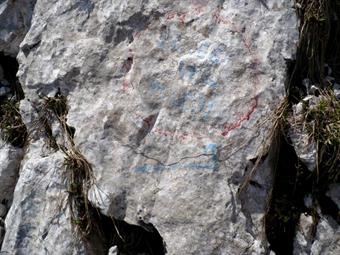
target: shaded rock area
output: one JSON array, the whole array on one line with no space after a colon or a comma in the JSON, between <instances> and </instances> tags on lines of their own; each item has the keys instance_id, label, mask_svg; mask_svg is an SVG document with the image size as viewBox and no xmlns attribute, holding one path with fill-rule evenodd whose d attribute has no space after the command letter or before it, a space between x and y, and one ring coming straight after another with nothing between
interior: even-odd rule
<instances>
[{"instance_id":1,"label":"shaded rock area","mask_svg":"<svg viewBox=\"0 0 340 255\"><path fill-rule=\"evenodd\" d=\"M0 2L0 61L0 97L6 102L14 98L21 105L18 111L28 133L27 142L19 149L7 142L0 150L0 235L4 235L1 254L169 254L173 255L190 254L292 254L307 250L322 254L326 246L330 254L338 250L337 224L321 219L317 227L313 245L304 234L313 223L305 214L305 189L297 196L293 193L296 164L301 161L310 167L304 173L313 172L316 158L311 158L315 148L302 145L300 152L289 143L301 144L300 133L289 142L281 138L281 156L276 155L278 148L272 142L275 125L275 110L284 101L288 62L294 62L299 33L296 4L292 1L206 0L135 0L65 0L7 1ZM282 226L275 213L280 195L285 199L284 212L288 225ZM17 62L14 79L7 57L16 57ZM337 188L333 187L327 194L330 200L337 201ZM275 172L276 159L286 174ZM298 221L305 222L295 237ZM278 243L280 237L290 243Z\"/></svg>"},{"instance_id":2,"label":"shaded rock area","mask_svg":"<svg viewBox=\"0 0 340 255\"><path fill-rule=\"evenodd\" d=\"M16 56L19 51L19 46L31 26L30 22L33 12L34 5L37 0L4 0L0 2L0 52L4 52L12 56Z\"/></svg>"}]
</instances>

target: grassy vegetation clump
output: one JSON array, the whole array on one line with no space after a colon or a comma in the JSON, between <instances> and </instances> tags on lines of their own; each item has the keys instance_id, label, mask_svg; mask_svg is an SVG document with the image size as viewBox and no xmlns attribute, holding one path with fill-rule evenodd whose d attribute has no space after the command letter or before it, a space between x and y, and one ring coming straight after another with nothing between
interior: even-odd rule
<instances>
[{"instance_id":1,"label":"grassy vegetation clump","mask_svg":"<svg viewBox=\"0 0 340 255\"><path fill-rule=\"evenodd\" d=\"M0 105L0 120L1 138L6 142L10 143L14 146L19 147L24 147L27 137L27 130L19 111L19 103L11 100L7 100Z\"/></svg>"},{"instance_id":2,"label":"grassy vegetation clump","mask_svg":"<svg viewBox=\"0 0 340 255\"><path fill-rule=\"evenodd\" d=\"M319 103L314 107L309 110L306 116L306 119L309 131L315 140L322 144L327 145L340 146L340 102L336 98L333 92L327 91L322 93Z\"/></svg>"},{"instance_id":3,"label":"grassy vegetation clump","mask_svg":"<svg viewBox=\"0 0 340 255\"><path fill-rule=\"evenodd\" d=\"M305 119L307 132L310 134L317 146L317 162L317 178L318 182L324 182L324 185L330 184L339 181L340 173L340 101L336 99L335 94L331 91L326 91L321 94L318 103L307 111Z\"/></svg>"},{"instance_id":4,"label":"grassy vegetation clump","mask_svg":"<svg viewBox=\"0 0 340 255\"><path fill-rule=\"evenodd\" d=\"M38 113L39 117L36 125L38 130L44 134L46 139L45 142L45 146L54 150L58 150L60 146L57 142L55 135L53 133L52 127L52 123L55 119L62 125L62 129L67 129L66 120L66 116L68 112L67 100L66 96L63 95L58 91L54 97L50 97L46 96L41 97L42 101L39 108Z\"/></svg>"},{"instance_id":5,"label":"grassy vegetation clump","mask_svg":"<svg viewBox=\"0 0 340 255\"><path fill-rule=\"evenodd\" d=\"M331 2L328 0L297 0L298 10L301 24L300 26L299 55L303 57L297 60L302 61L299 64L299 68L304 70L307 74L307 77L314 83L322 84L325 76L324 72L325 56L327 50L330 33L331 21L332 17Z\"/></svg>"},{"instance_id":6,"label":"grassy vegetation clump","mask_svg":"<svg viewBox=\"0 0 340 255\"><path fill-rule=\"evenodd\" d=\"M90 164L83 155L79 152L75 150L71 150L69 151L65 151L65 159L64 163L66 170L66 177L68 188L68 194L69 192L68 201L69 207L70 207L72 223L77 226L81 233L83 237L85 237L90 234L92 227L91 213L92 213L88 199L88 191L91 186L93 182L92 168Z\"/></svg>"},{"instance_id":7,"label":"grassy vegetation clump","mask_svg":"<svg viewBox=\"0 0 340 255\"><path fill-rule=\"evenodd\" d=\"M66 116L68 111L67 103L67 99L63 94L62 96L59 92L53 97L44 97L43 100L44 100L43 107L44 109L53 112L58 118Z\"/></svg>"},{"instance_id":8,"label":"grassy vegetation clump","mask_svg":"<svg viewBox=\"0 0 340 255\"><path fill-rule=\"evenodd\" d=\"M67 199L70 210L71 218L71 222L76 228L82 238L87 239L94 231L95 224L94 217L95 211L88 199L88 192L93 183L94 178L91 164L86 159L76 148L73 140L74 128L67 125L67 115L68 111L67 98L58 90L54 97L43 96L41 97L42 101L39 108L42 110L38 111L40 129L44 132L47 139L45 144L55 149L61 149L65 156L64 160L65 172L65 179L67 186L68 197ZM58 142L55 135L52 130L52 122L57 121L61 129L60 132L61 140ZM59 143L63 140L63 144Z\"/></svg>"}]
</instances>

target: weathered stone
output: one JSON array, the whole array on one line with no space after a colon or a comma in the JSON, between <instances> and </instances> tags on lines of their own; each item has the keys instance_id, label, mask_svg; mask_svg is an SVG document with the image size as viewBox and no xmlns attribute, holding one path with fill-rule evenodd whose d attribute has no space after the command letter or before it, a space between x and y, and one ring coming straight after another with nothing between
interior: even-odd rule
<instances>
[{"instance_id":1,"label":"weathered stone","mask_svg":"<svg viewBox=\"0 0 340 255\"><path fill-rule=\"evenodd\" d=\"M313 222L311 216L307 217L301 214L299 225L300 227L296 234L294 254L299 255L306 255L329 254L339 254L340 250L340 234L338 224L334 220L329 217L323 216L317 226L315 237L313 239L312 234Z\"/></svg>"},{"instance_id":2,"label":"weathered stone","mask_svg":"<svg viewBox=\"0 0 340 255\"><path fill-rule=\"evenodd\" d=\"M30 26L31 17L33 12L34 5L37 0L5 0L0 2L0 51L4 51L6 53L11 55L16 56L19 50L19 46L21 42L25 36Z\"/></svg>"},{"instance_id":3,"label":"weathered stone","mask_svg":"<svg viewBox=\"0 0 340 255\"><path fill-rule=\"evenodd\" d=\"M302 124L291 128L289 131L289 136L291 139L294 146L296 152L299 158L307 167L310 171L314 171L316 167L316 146L314 141L311 136L307 133Z\"/></svg>"},{"instance_id":4,"label":"weathered stone","mask_svg":"<svg viewBox=\"0 0 340 255\"><path fill-rule=\"evenodd\" d=\"M302 101L297 104L292 106L293 111L291 115L288 119L290 126L289 133L289 137L292 142L297 155L301 161L305 164L310 171L315 171L316 167L317 154L315 142L313 138L308 132L306 128L306 122L305 118L306 112L312 109L319 101L321 99L313 95L307 95Z\"/></svg>"},{"instance_id":5,"label":"weathered stone","mask_svg":"<svg viewBox=\"0 0 340 255\"><path fill-rule=\"evenodd\" d=\"M109 255L117 255L117 248L118 247L114 246L110 248L108 254Z\"/></svg>"},{"instance_id":6,"label":"weathered stone","mask_svg":"<svg viewBox=\"0 0 340 255\"><path fill-rule=\"evenodd\" d=\"M329 186L329 192L328 190L327 194L333 201L337 206L339 211L340 211L340 187L339 183L334 183Z\"/></svg>"},{"instance_id":7,"label":"weathered stone","mask_svg":"<svg viewBox=\"0 0 340 255\"><path fill-rule=\"evenodd\" d=\"M64 156L60 153L56 153L50 156L41 157L41 149L43 145L41 141L37 141L31 145L30 149L22 163L22 170L17 184L15 188L13 203L5 220L6 232L5 238L3 242L2 251L12 254L80 254L84 253L80 240L73 233L70 223L70 219L69 210L67 206L67 195L62 172L63 168L63 160Z\"/></svg>"},{"instance_id":8,"label":"weathered stone","mask_svg":"<svg viewBox=\"0 0 340 255\"><path fill-rule=\"evenodd\" d=\"M236 176L242 178L248 160L258 157L264 141L269 136L271 123L260 125L284 97L285 58L292 58L297 40L296 17L289 1L268 1L269 11L257 1L120 1L65 1L37 1L31 26L23 42L18 57L20 63L19 78L27 96L20 108L27 126L33 129L34 109L39 96L54 93L58 87L67 96L69 105L68 124L76 129L75 142L79 149L92 164L96 179L90 195L91 201L105 212L135 224L141 219L154 225L166 242L169 254L263 254L266 245L261 236L261 218L265 211L264 203L256 204L269 192L267 187L258 199L254 197L250 207L236 197L240 182ZM68 246L54 243L58 235L72 246L75 242L67 231L70 227L66 215L57 213L55 197L63 189L62 180L61 154L40 154L44 143L37 139L30 144L16 189L14 202L5 223L11 227L4 241L4 249L10 252L20 251L28 253L44 249L62 254ZM65 225L57 227L53 223L53 214ZM53 230L44 238L45 229L52 224ZM262 179L259 185L271 185Z\"/></svg>"},{"instance_id":9,"label":"weathered stone","mask_svg":"<svg viewBox=\"0 0 340 255\"><path fill-rule=\"evenodd\" d=\"M11 200L18 176L20 164L21 160L23 156L23 150L18 148L13 147L12 145L1 142L0 149L0 202L5 199L6 200Z\"/></svg>"},{"instance_id":10,"label":"weathered stone","mask_svg":"<svg viewBox=\"0 0 340 255\"><path fill-rule=\"evenodd\" d=\"M2 251L15 254L85 254L85 247L73 234L66 202L67 196L65 181L64 156L60 150L56 152L46 146L46 137L37 131L41 97L54 95L59 90L67 97L68 107L67 124L75 128L74 144L92 165L96 181L89 195L89 200L105 214L135 225L141 220L152 223L166 242L168 254L265 254L268 246L263 238L262 217L266 210L266 199L272 184L272 174L268 159L264 160L256 172L252 171L252 162L264 156L273 123L266 121L284 98L284 82L286 78L286 59L293 58L298 37L297 24L293 1L267 1L268 9L258 1L235 0L147 1L72 0L57 1L37 0L28 32L21 43L18 58L20 65L18 76L25 92L25 99L21 102L20 110L31 136L15 190L13 204L6 218L7 229ZM51 128L58 141L63 141L58 122L52 122ZM254 173L250 177L250 184L237 195L239 188L250 172ZM9 50L9 42L17 39L6 39L3 47L9 52L16 52L17 48Z\"/></svg>"}]
</instances>

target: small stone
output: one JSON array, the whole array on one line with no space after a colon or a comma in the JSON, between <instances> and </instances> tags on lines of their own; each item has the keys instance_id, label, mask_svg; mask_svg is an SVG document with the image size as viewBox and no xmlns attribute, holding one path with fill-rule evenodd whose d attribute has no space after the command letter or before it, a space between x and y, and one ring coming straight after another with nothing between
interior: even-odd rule
<instances>
[{"instance_id":1,"label":"small stone","mask_svg":"<svg viewBox=\"0 0 340 255\"><path fill-rule=\"evenodd\" d=\"M110 248L108 252L108 255L117 255L118 254L118 250L117 246L114 246Z\"/></svg>"},{"instance_id":2,"label":"small stone","mask_svg":"<svg viewBox=\"0 0 340 255\"><path fill-rule=\"evenodd\" d=\"M340 84L336 83L334 83L334 92L335 96L339 101L340 99Z\"/></svg>"},{"instance_id":3,"label":"small stone","mask_svg":"<svg viewBox=\"0 0 340 255\"><path fill-rule=\"evenodd\" d=\"M313 85L312 85L309 90L310 91L308 91L310 95L319 96L320 92L319 93L319 88L317 86Z\"/></svg>"},{"instance_id":4,"label":"small stone","mask_svg":"<svg viewBox=\"0 0 340 255\"><path fill-rule=\"evenodd\" d=\"M12 91L7 87L3 86L1 86L3 84L0 84L0 94L1 97L6 96Z\"/></svg>"}]
</instances>

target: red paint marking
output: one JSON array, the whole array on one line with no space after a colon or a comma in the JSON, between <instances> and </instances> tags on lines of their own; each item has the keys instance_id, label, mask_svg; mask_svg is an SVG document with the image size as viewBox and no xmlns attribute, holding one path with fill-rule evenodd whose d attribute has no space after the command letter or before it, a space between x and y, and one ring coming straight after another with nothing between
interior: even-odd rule
<instances>
[{"instance_id":1,"label":"red paint marking","mask_svg":"<svg viewBox=\"0 0 340 255\"><path fill-rule=\"evenodd\" d=\"M173 11L169 12L165 15L166 20L171 20L176 17L177 13Z\"/></svg>"},{"instance_id":2,"label":"red paint marking","mask_svg":"<svg viewBox=\"0 0 340 255\"><path fill-rule=\"evenodd\" d=\"M140 31L138 32L134 32L133 35L134 39L139 39L140 38L141 32Z\"/></svg>"},{"instance_id":3,"label":"red paint marking","mask_svg":"<svg viewBox=\"0 0 340 255\"><path fill-rule=\"evenodd\" d=\"M244 29L243 29L227 18L220 15L220 9L217 9L211 13L213 21L218 24L222 24L228 26L229 30L239 35L242 42L245 48L252 58L251 65L251 69L256 72L252 78L254 86L252 87L256 90L260 82L259 76L260 74L258 68L261 63L260 59L254 51L251 36L247 36ZM249 110L243 114L239 114L235 121L231 123L224 123L222 131L218 135L225 137L233 130L241 127L244 122L249 120L251 116L255 111L258 105L258 99L256 95L251 101L251 105ZM191 139L190 138L202 139L205 137L193 131L189 133L188 132L174 131L165 130L158 128L154 128L153 131L156 134L167 137L174 137L181 140ZM175 19L177 17L180 23L184 24L188 12L179 13L181 12L171 11L165 14L165 20L168 21ZM196 14L200 14L203 10L204 6L198 3L193 0L191 5L194 5L194 10ZM123 91L127 91L129 84L125 79L123 85ZM149 127L150 125L150 121L146 118L142 121ZM141 31L134 34L137 39L141 36Z\"/></svg>"},{"instance_id":4,"label":"red paint marking","mask_svg":"<svg viewBox=\"0 0 340 255\"><path fill-rule=\"evenodd\" d=\"M202 5L198 5L198 6L194 8L194 9L196 13L197 15L198 13L198 15L202 13L203 9L203 6Z\"/></svg>"},{"instance_id":5,"label":"red paint marking","mask_svg":"<svg viewBox=\"0 0 340 255\"><path fill-rule=\"evenodd\" d=\"M122 87L122 90L125 94L128 90L129 84L127 80L125 79L124 79Z\"/></svg>"},{"instance_id":6,"label":"red paint marking","mask_svg":"<svg viewBox=\"0 0 340 255\"><path fill-rule=\"evenodd\" d=\"M196 13L196 14L200 14L205 6L206 5L202 5L199 1L191 0L191 5L193 6Z\"/></svg>"},{"instance_id":7,"label":"red paint marking","mask_svg":"<svg viewBox=\"0 0 340 255\"><path fill-rule=\"evenodd\" d=\"M181 23L181 24L185 24L185 20L187 13L188 12L183 12L185 13L178 13L177 15Z\"/></svg>"},{"instance_id":8,"label":"red paint marking","mask_svg":"<svg viewBox=\"0 0 340 255\"><path fill-rule=\"evenodd\" d=\"M224 128L221 134L221 135L225 137L226 136L233 130L240 127L244 121L248 121L250 119L251 115L256 109L258 102L258 100L256 96L252 101L252 104L250 110L244 114L238 117L238 118L235 122L231 123L228 123L224 124Z\"/></svg>"}]
</instances>

